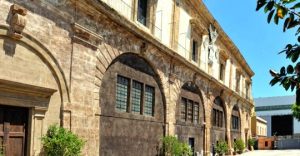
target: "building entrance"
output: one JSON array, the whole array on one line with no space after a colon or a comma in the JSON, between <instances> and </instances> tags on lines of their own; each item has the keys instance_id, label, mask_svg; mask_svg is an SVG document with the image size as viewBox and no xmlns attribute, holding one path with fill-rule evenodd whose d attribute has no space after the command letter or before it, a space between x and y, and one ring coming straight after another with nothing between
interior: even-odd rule
<instances>
[{"instance_id":1,"label":"building entrance","mask_svg":"<svg viewBox=\"0 0 300 156\"><path fill-rule=\"evenodd\" d=\"M26 155L26 142L28 119L28 109L26 108L16 107L6 106L0 105L0 148L5 156L22 156Z\"/></svg>"}]
</instances>

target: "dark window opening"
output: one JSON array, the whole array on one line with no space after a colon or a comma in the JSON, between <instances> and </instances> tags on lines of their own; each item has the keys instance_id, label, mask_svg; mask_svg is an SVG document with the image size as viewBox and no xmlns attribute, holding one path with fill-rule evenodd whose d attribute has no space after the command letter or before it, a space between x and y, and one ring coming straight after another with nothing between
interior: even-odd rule
<instances>
[{"instance_id":1,"label":"dark window opening","mask_svg":"<svg viewBox=\"0 0 300 156\"><path fill-rule=\"evenodd\" d=\"M234 115L233 114L231 120L232 118L232 129L239 129L239 117Z\"/></svg>"},{"instance_id":2,"label":"dark window opening","mask_svg":"<svg viewBox=\"0 0 300 156\"><path fill-rule=\"evenodd\" d=\"M265 141L265 147L269 146L268 145L268 141Z\"/></svg>"},{"instance_id":3,"label":"dark window opening","mask_svg":"<svg viewBox=\"0 0 300 156\"><path fill-rule=\"evenodd\" d=\"M137 20L142 24L146 26L147 24L147 8L148 0L138 0L138 9Z\"/></svg>"},{"instance_id":4,"label":"dark window opening","mask_svg":"<svg viewBox=\"0 0 300 156\"><path fill-rule=\"evenodd\" d=\"M272 136L276 135L277 136L293 135L293 116L291 115L284 115L280 116L272 116L271 119L271 126Z\"/></svg>"},{"instance_id":5,"label":"dark window opening","mask_svg":"<svg viewBox=\"0 0 300 156\"><path fill-rule=\"evenodd\" d=\"M198 56L197 58L198 54L198 45L197 41L193 40L192 45L192 60L195 62L197 62Z\"/></svg>"},{"instance_id":6,"label":"dark window opening","mask_svg":"<svg viewBox=\"0 0 300 156\"><path fill-rule=\"evenodd\" d=\"M189 138L189 146L191 149L194 156L194 154L195 140L194 138L193 138Z\"/></svg>"},{"instance_id":7,"label":"dark window opening","mask_svg":"<svg viewBox=\"0 0 300 156\"><path fill-rule=\"evenodd\" d=\"M224 77L225 69L224 64L221 63L220 66L219 77L221 81L224 81Z\"/></svg>"},{"instance_id":8,"label":"dark window opening","mask_svg":"<svg viewBox=\"0 0 300 156\"><path fill-rule=\"evenodd\" d=\"M195 102L191 100L185 99L187 98L182 98L181 100L180 111L181 121L193 123L199 123L199 103L197 102Z\"/></svg>"}]
</instances>

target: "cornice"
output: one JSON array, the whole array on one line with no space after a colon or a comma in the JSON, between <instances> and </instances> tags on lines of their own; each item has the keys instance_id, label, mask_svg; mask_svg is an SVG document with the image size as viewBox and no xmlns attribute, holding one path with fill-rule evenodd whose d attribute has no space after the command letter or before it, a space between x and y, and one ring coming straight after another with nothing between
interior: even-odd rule
<instances>
[{"instance_id":1,"label":"cornice","mask_svg":"<svg viewBox=\"0 0 300 156\"><path fill-rule=\"evenodd\" d=\"M0 91L14 93L22 94L27 95L44 98L48 98L53 95L56 91L56 90L48 88L40 87L26 84L15 82L10 81L6 80L0 79Z\"/></svg>"}]
</instances>

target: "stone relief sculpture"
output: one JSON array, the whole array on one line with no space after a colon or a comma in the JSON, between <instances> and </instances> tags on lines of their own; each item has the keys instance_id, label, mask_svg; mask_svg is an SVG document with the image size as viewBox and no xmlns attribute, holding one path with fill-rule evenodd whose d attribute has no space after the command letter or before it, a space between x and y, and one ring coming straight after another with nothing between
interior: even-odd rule
<instances>
[{"instance_id":1,"label":"stone relief sculpture","mask_svg":"<svg viewBox=\"0 0 300 156\"><path fill-rule=\"evenodd\" d=\"M214 29L212 25L210 25L209 30L209 38L207 38L205 39L203 44L204 44L205 51L209 52L208 53L208 63L211 64L212 64L218 60L218 57L219 53L217 45L215 43L217 39L218 35L218 34L215 28Z\"/></svg>"}]
</instances>

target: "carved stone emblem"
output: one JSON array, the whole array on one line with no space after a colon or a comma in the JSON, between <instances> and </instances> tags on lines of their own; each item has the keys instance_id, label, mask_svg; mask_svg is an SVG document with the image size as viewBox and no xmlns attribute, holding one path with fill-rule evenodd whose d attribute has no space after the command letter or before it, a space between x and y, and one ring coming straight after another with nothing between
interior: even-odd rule
<instances>
[{"instance_id":1,"label":"carved stone emblem","mask_svg":"<svg viewBox=\"0 0 300 156\"><path fill-rule=\"evenodd\" d=\"M208 63L211 64L212 64L218 60L219 56L219 51L217 45L215 43L217 39L218 35L218 34L215 28L211 25L210 24L209 31L209 38L206 38L204 41L204 47L208 53Z\"/></svg>"},{"instance_id":2,"label":"carved stone emblem","mask_svg":"<svg viewBox=\"0 0 300 156\"><path fill-rule=\"evenodd\" d=\"M9 34L12 38L17 39L21 39L22 37L22 32L25 27L27 22L26 17L27 13L27 9L24 8L16 4L13 4L10 9L11 9L11 13L9 22L10 26Z\"/></svg>"}]
</instances>

